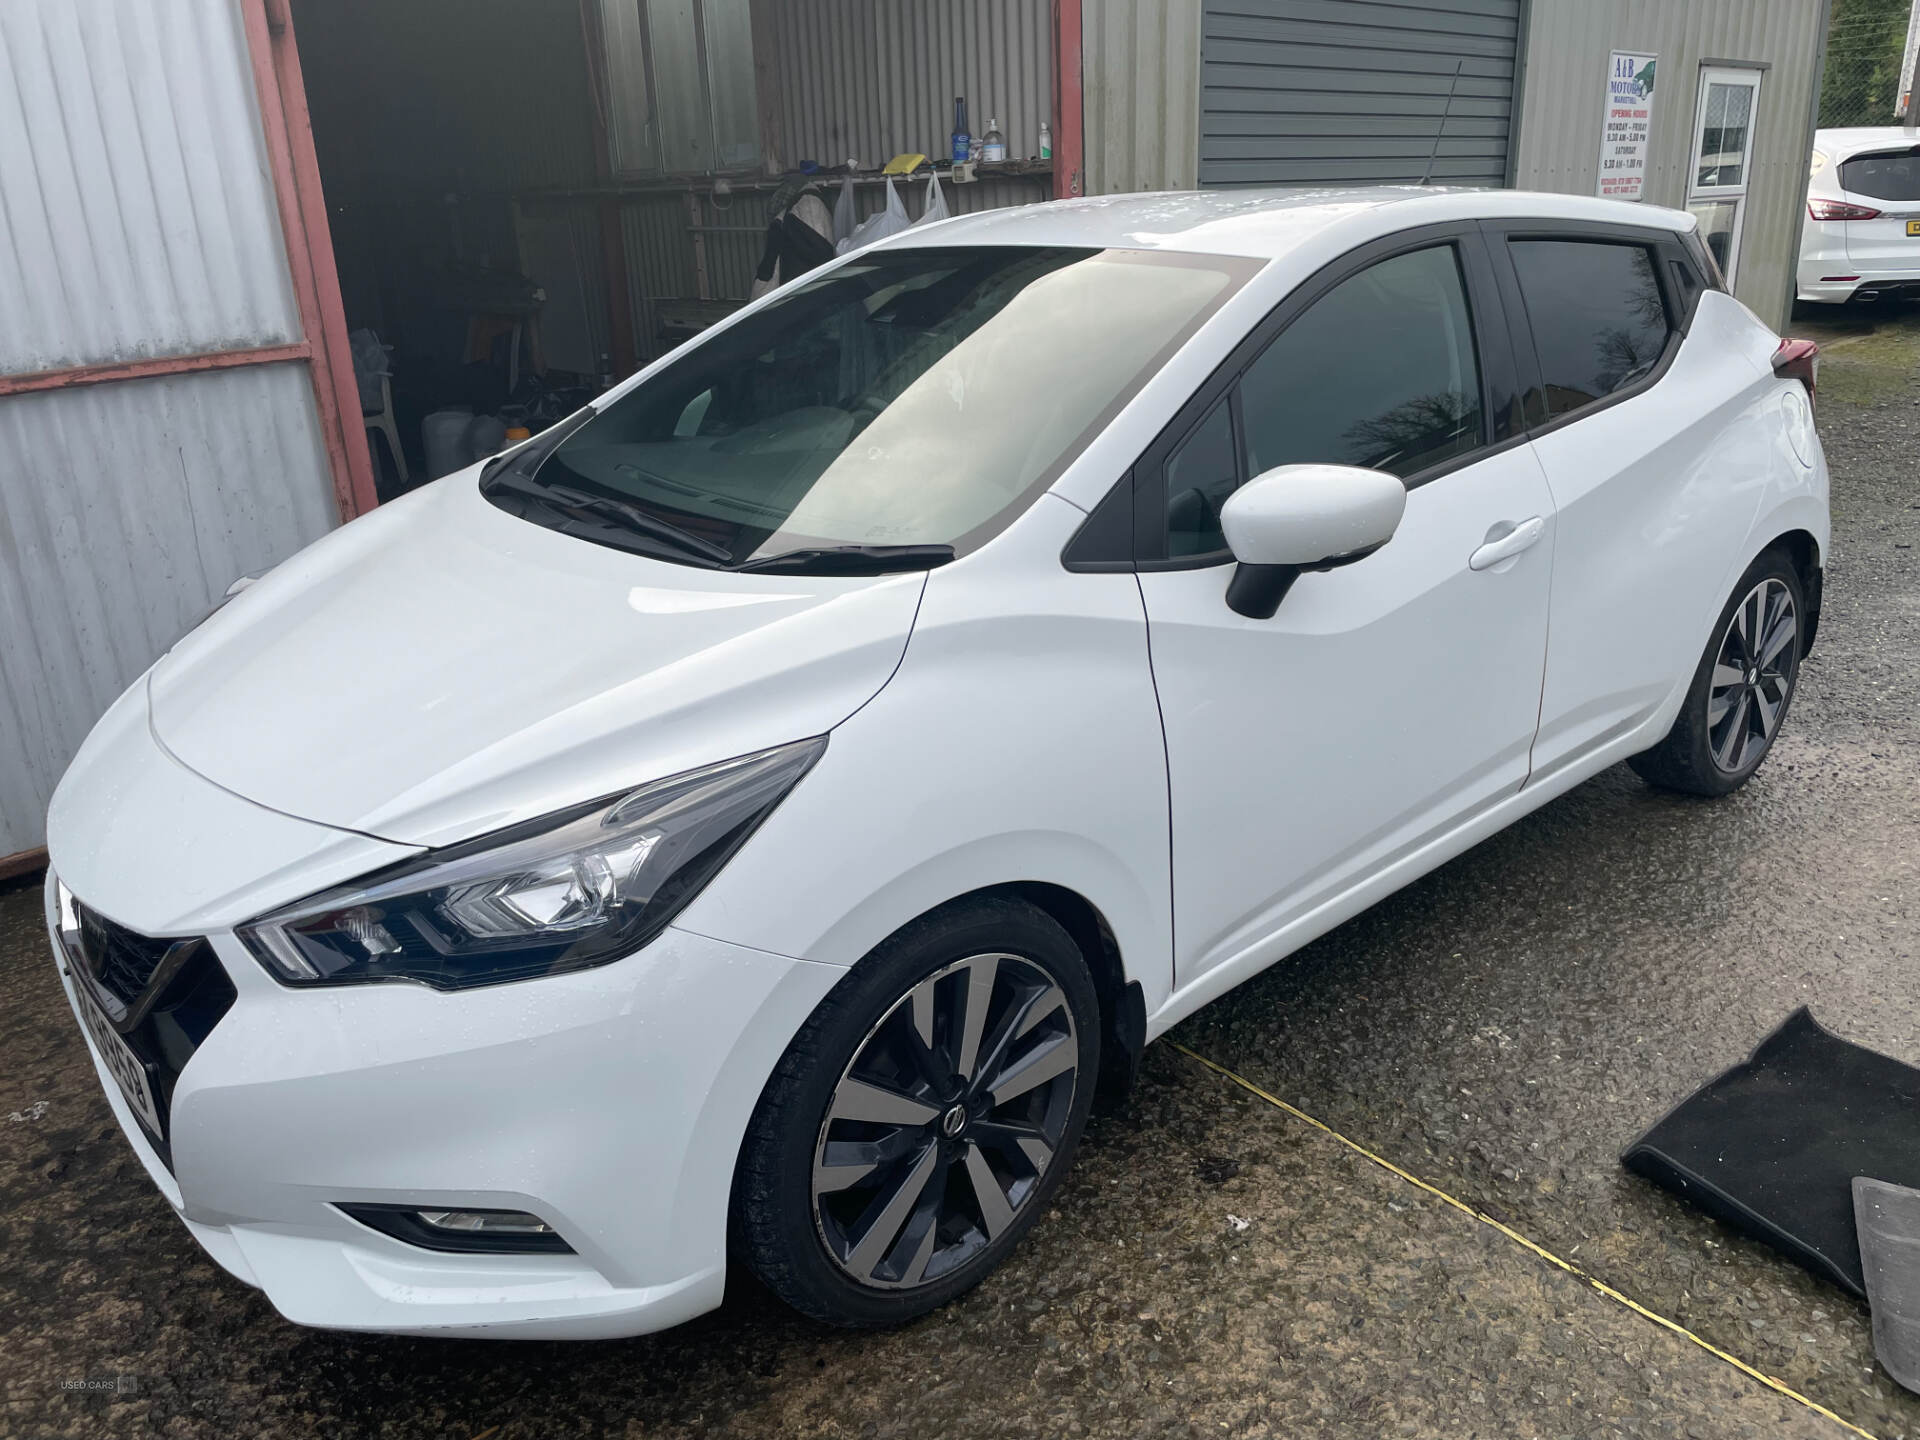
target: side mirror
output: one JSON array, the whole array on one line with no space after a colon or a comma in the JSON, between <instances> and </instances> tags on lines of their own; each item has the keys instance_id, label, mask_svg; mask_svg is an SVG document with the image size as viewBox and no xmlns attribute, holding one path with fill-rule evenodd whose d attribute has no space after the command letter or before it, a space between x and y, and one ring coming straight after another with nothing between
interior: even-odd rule
<instances>
[{"instance_id":1,"label":"side mirror","mask_svg":"<svg viewBox=\"0 0 1920 1440\"><path fill-rule=\"evenodd\" d=\"M1270 618L1298 576L1305 572L1331 569L1363 559L1392 539L1404 511L1407 493L1402 480L1381 471L1326 464L1294 464L1268 470L1234 492L1221 508L1221 526L1238 564L1226 595L1230 609L1250 618Z\"/></svg>"}]
</instances>

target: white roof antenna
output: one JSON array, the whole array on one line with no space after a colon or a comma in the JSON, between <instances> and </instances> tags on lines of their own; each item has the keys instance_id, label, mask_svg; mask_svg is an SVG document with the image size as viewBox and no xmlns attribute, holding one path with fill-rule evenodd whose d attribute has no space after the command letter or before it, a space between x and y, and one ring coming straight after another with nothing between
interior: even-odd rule
<instances>
[{"instance_id":1,"label":"white roof antenna","mask_svg":"<svg viewBox=\"0 0 1920 1440\"><path fill-rule=\"evenodd\" d=\"M1447 95L1442 114L1425 170L1419 182L1423 186L1431 183L1432 173L1444 133L1445 124L1450 117L1451 104L1464 64L1464 57L1456 60L1456 65Z\"/></svg>"}]
</instances>

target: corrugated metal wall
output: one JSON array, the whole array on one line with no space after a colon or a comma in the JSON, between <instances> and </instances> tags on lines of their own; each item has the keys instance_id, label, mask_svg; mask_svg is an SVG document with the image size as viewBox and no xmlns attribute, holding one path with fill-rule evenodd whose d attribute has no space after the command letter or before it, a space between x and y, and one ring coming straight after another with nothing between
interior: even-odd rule
<instances>
[{"instance_id":1,"label":"corrugated metal wall","mask_svg":"<svg viewBox=\"0 0 1920 1440\"><path fill-rule=\"evenodd\" d=\"M1015 159L1037 154L1039 124L1051 109L1051 6L1041 0L781 0L762 9L767 29L753 40L771 59L776 103L771 127L780 163L789 168L806 159L831 167L852 158L871 168L900 152L948 156L954 96L967 96L971 126L981 132L997 118ZM697 297L696 231L704 251L708 299L745 300L763 248L769 192L764 186L743 184L719 201L707 182L627 199L621 205L638 347L644 360L671 346L660 334L660 302ZM941 182L952 213L1041 201L1050 196L1050 176L996 177L963 187ZM864 181L856 186L856 213L862 219L884 206L884 186ZM899 184L909 215L918 218L925 204L925 176ZM825 177L819 191L831 210L840 182Z\"/></svg>"},{"instance_id":2,"label":"corrugated metal wall","mask_svg":"<svg viewBox=\"0 0 1920 1440\"><path fill-rule=\"evenodd\" d=\"M1051 6L1042 0L781 0L768 8L773 28L772 58L781 95L777 129L783 166L809 159L834 167L853 157L871 168L899 153L916 152L939 158L949 155L954 97L967 97L971 132L983 135L990 120L999 119L1011 159L1037 157L1040 122L1050 114Z\"/></svg>"},{"instance_id":3,"label":"corrugated metal wall","mask_svg":"<svg viewBox=\"0 0 1920 1440\"><path fill-rule=\"evenodd\" d=\"M62 771L95 719L120 692L204 614L235 577L269 567L324 533L335 520L306 366L280 364L22 395L0 403L0 857L42 844L44 811Z\"/></svg>"},{"instance_id":4,"label":"corrugated metal wall","mask_svg":"<svg viewBox=\"0 0 1920 1440\"><path fill-rule=\"evenodd\" d=\"M237 0L8 0L0 6L0 182L7 218L0 237L0 373L280 343L300 333ZM276 562L324 532L334 520L332 486L305 364L279 364L0 397L0 856L39 846L50 791L98 713L240 574Z\"/></svg>"},{"instance_id":5,"label":"corrugated metal wall","mask_svg":"<svg viewBox=\"0 0 1920 1440\"><path fill-rule=\"evenodd\" d=\"M1201 0L1093 0L1082 8L1083 99L1086 194L1193 188L1197 182L1201 62Z\"/></svg>"},{"instance_id":6,"label":"corrugated metal wall","mask_svg":"<svg viewBox=\"0 0 1920 1440\"><path fill-rule=\"evenodd\" d=\"M736 172L752 169L760 163L760 131L757 105L752 0L594 0L589 8L599 17L612 167L618 176Z\"/></svg>"},{"instance_id":7,"label":"corrugated metal wall","mask_svg":"<svg viewBox=\"0 0 1920 1440\"><path fill-rule=\"evenodd\" d=\"M0 12L0 171L7 212L0 257L0 373L12 374L170 354L282 343L297 338L300 327L260 134L244 36L232 4L187 0L147 4L127 0L5 0Z\"/></svg>"},{"instance_id":8,"label":"corrugated metal wall","mask_svg":"<svg viewBox=\"0 0 1920 1440\"><path fill-rule=\"evenodd\" d=\"M1458 184L1499 186L1505 182L1520 19L1520 0L1342 0L1205 0L1199 178L1201 185L1417 182L1426 177Z\"/></svg>"},{"instance_id":9,"label":"corrugated metal wall","mask_svg":"<svg viewBox=\"0 0 1920 1440\"><path fill-rule=\"evenodd\" d=\"M1659 57L1645 199L1652 204L1684 207L1702 62L1748 61L1766 64L1754 129L1753 174L1735 289L1738 296L1776 327L1785 324L1800 236L1811 135L1810 117L1826 9L1820 0L1693 0L1682 6L1667 0L1532 0L1514 183L1522 187L1593 195L1597 182L1604 83L1610 53L1616 49L1654 53Z\"/></svg>"},{"instance_id":10,"label":"corrugated metal wall","mask_svg":"<svg viewBox=\"0 0 1920 1440\"><path fill-rule=\"evenodd\" d=\"M628 199L621 206L637 347L642 360L655 358L673 346L660 336L661 301L690 298L698 295L694 234L685 190ZM724 228L702 231L710 299L745 300L763 249L769 193L766 189L737 189L721 208L704 185L693 191L700 224ZM956 214L1037 202L1050 197L1048 176L996 178L964 186L941 181L950 212ZM885 186L864 182L856 185L856 214L861 219L885 207ZM897 184L910 218L921 216L926 202L926 179L922 175ZM839 181L823 179L818 192L830 211L838 197Z\"/></svg>"}]
</instances>

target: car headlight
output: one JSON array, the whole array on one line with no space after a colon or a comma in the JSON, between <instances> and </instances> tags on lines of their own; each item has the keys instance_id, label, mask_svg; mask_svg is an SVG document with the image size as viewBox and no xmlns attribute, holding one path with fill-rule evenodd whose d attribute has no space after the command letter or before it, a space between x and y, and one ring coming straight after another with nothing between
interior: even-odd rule
<instances>
[{"instance_id":1,"label":"car headlight","mask_svg":"<svg viewBox=\"0 0 1920 1440\"><path fill-rule=\"evenodd\" d=\"M426 855L267 916L238 930L239 937L276 978L290 985L321 985L404 979L452 990L586 968L628 955L652 939L713 877L821 755L827 739L818 737L677 775L625 793Z\"/></svg>"}]
</instances>

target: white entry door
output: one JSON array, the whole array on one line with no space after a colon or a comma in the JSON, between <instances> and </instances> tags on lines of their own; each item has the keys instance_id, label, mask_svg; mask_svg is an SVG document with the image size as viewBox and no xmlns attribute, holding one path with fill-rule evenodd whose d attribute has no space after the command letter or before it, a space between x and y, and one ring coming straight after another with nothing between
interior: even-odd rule
<instances>
[{"instance_id":1,"label":"white entry door","mask_svg":"<svg viewBox=\"0 0 1920 1440\"><path fill-rule=\"evenodd\" d=\"M1750 179L1755 121L1763 72L1756 69L1703 66L1700 75L1699 97L1689 177L1688 208L1699 220L1702 235L1730 287L1735 282Z\"/></svg>"}]
</instances>

